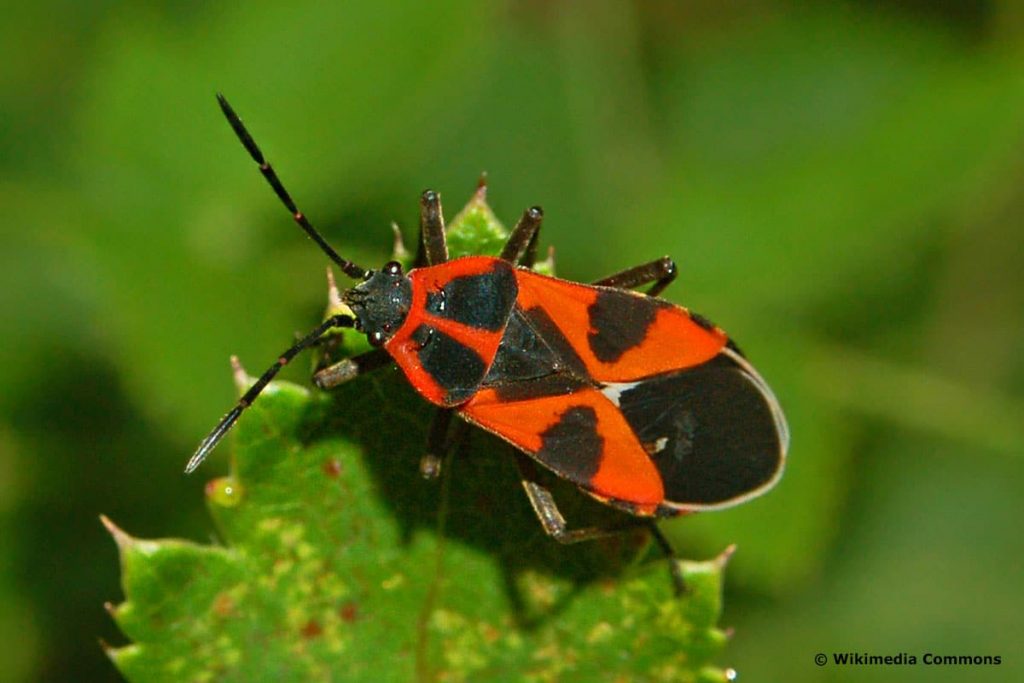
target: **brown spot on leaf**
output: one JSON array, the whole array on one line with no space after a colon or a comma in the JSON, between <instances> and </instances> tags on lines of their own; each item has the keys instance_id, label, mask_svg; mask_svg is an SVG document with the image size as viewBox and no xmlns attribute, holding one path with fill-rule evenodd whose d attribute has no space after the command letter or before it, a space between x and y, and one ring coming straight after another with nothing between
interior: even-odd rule
<instances>
[{"instance_id":1,"label":"brown spot on leaf","mask_svg":"<svg viewBox=\"0 0 1024 683\"><path fill-rule=\"evenodd\" d=\"M332 478L336 478L342 473L342 466L340 460L336 458L330 458L323 463L322 469L327 476Z\"/></svg>"},{"instance_id":2,"label":"brown spot on leaf","mask_svg":"<svg viewBox=\"0 0 1024 683\"><path fill-rule=\"evenodd\" d=\"M217 595L212 605L213 612L218 616L224 618L234 615L235 606L233 598L227 592L222 592Z\"/></svg>"},{"instance_id":3,"label":"brown spot on leaf","mask_svg":"<svg viewBox=\"0 0 1024 683\"><path fill-rule=\"evenodd\" d=\"M489 624L485 623L481 625L482 636L487 643L492 644L498 640L501 635L501 631Z\"/></svg>"},{"instance_id":4,"label":"brown spot on leaf","mask_svg":"<svg viewBox=\"0 0 1024 683\"><path fill-rule=\"evenodd\" d=\"M323 629L319 622L314 619L310 619L303 627L300 632L303 637L309 639L317 637L323 633Z\"/></svg>"},{"instance_id":5,"label":"brown spot on leaf","mask_svg":"<svg viewBox=\"0 0 1024 683\"><path fill-rule=\"evenodd\" d=\"M357 612L357 606L355 602L350 601L345 603L340 607L338 612L341 619L347 623L351 623L355 621L358 615Z\"/></svg>"}]
</instances>

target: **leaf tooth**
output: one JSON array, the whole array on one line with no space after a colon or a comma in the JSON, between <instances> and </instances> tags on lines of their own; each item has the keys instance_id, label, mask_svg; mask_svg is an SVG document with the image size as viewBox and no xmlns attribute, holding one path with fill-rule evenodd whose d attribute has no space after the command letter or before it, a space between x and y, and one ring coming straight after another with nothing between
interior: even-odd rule
<instances>
[{"instance_id":1,"label":"leaf tooth","mask_svg":"<svg viewBox=\"0 0 1024 683\"><path fill-rule=\"evenodd\" d=\"M120 528L115 524L106 516L101 514L100 517L101 522L114 539L122 555L127 550L133 547L136 543L136 539Z\"/></svg>"},{"instance_id":2,"label":"leaf tooth","mask_svg":"<svg viewBox=\"0 0 1024 683\"><path fill-rule=\"evenodd\" d=\"M232 354L230 358L230 362L232 369L234 382L239 392L244 393L251 386L253 379L248 374L242 365L237 355Z\"/></svg>"},{"instance_id":3,"label":"leaf tooth","mask_svg":"<svg viewBox=\"0 0 1024 683\"><path fill-rule=\"evenodd\" d=\"M726 566L736 551L738 546L734 543L726 547L713 561L718 567L720 571L725 569Z\"/></svg>"},{"instance_id":4,"label":"leaf tooth","mask_svg":"<svg viewBox=\"0 0 1024 683\"><path fill-rule=\"evenodd\" d=\"M396 221L391 221L391 227L394 237L392 255L393 260L399 261L404 263L408 263L411 255L406 248L400 228Z\"/></svg>"}]
</instances>

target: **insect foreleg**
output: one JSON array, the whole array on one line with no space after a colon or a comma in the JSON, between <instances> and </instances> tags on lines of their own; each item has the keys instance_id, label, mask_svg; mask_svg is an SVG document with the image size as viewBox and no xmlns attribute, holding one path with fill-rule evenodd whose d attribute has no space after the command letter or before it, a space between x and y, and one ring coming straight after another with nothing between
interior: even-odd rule
<instances>
[{"instance_id":1,"label":"insect foreleg","mask_svg":"<svg viewBox=\"0 0 1024 683\"><path fill-rule=\"evenodd\" d=\"M316 372L313 377L313 381L320 389L331 389L351 380L358 376L392 363L392 358L384 348L372 350L354 357L345 359Z\"/></svg>"}]
</instances>

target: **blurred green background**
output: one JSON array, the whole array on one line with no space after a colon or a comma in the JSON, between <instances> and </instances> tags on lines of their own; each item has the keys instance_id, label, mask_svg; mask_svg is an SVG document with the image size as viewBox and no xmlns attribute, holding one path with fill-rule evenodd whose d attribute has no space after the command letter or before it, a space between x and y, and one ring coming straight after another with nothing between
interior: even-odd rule
<instances>
[{"instance_id":1,"label":"blurred green background","mask_svg":"<svg viewBox=\"0 0 1024 683\"><path fill-rule=\"evenodd\" d=\"M96 641L123 642L101 605L120 598L116 549L96 518L103 511L137 536L211 537L201 494L205 476L186 479L180 469L194 445L234 399L226 358L233 352L258 370L323 312L325 259L293 226L228 129L212 97L220 89L230 97L309 216L344 254L373 266L388 255L392 218L413 234L419 190L440 189L450 216L469 197L480 170L489 172L491 205L509 223L531 203L546 207L545 242L556 245L559 274L587 281L666 253L676 257L681 275L666 296L711 317L729 331L772 383L790 418L793 438L789 471L772 494L742 507L665 525L685 556L707 557L735 540L723 622L736 630L723 661L749 680L1011 680L1024 677L1020 656L1024 633L1024 353L1024 11L1011 0L965 3L936 0L578 3L176 3L54 0L6 7L0 35L0 388L0 681L119 680ZM836 651L1002 655L1000 667L818 668L812 656ZM223 448L205 475L224 470Z\"/></svg>"}]
</instances>

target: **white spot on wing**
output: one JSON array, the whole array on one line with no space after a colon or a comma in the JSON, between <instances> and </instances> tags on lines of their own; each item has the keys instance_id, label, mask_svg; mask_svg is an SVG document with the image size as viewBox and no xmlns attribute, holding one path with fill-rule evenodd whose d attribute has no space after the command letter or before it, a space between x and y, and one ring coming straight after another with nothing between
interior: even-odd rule
<instances>
[{"instance_id":1,"label":"white spot on wing","mask_svg":"<svg viewBox=\"0 0 1024 683\"><path fill-rule=\"evenodd\" d=\"M643 381L623 383L610 383L603 386L600 391L617 407L620 407L620 398L622 394L638 386Z\"/></svg>"}]
</instances>

